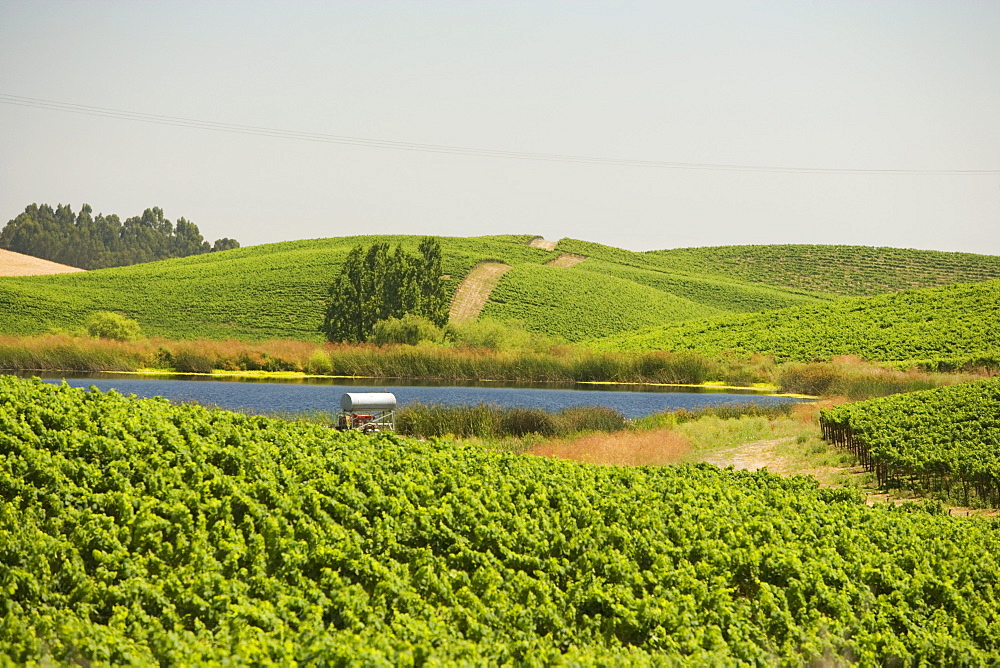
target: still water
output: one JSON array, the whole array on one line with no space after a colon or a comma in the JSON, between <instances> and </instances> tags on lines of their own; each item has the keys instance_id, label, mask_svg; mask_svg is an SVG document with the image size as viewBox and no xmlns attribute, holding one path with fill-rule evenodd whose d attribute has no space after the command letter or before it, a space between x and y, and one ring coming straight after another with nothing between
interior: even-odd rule
<instances>
[{"instance_id":1,"label":"still water","mask_svg":"<svg viewBox=\"0 0 1000 668\"><path fill-rule=\"evenodd\" d=\"M162 396L176 402L190 402L253 413L285 412L339 411L341 394L348 392L392 392L401 406L416 402L451 405L488 403L508 407L538 408L554 412L568 407L601 405L616 409L629 418L638 418L657 412L682 408L692 410L725 403L774 403L800 400L751 392L682 391L678 388L653 388L646 386L604 386L546 387L541 385L509 387L496 384L436 385L381 383L373 379L357 380L333 379L283 381L143 378L113 374L67 375L41 374L44 381L56 383L65 382L74 387L95 386L104 391L114 389L123 394L134 394L141 397Z\"/></svg>"}]
</instances>

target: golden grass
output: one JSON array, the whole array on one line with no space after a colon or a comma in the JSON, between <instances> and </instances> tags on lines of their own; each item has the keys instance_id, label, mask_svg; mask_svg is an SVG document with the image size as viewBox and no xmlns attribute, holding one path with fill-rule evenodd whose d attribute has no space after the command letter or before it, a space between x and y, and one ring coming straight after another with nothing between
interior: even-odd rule
<instances>
[{"instance_id":1,"label":"golden grass","mask_svg":"<svg viewBox=\"0 0 1000 668\"><path fill-rule=\"evenodd\" d=\"M661 465L682 462L690 449L690 444L684 436L667 428L641 432L623 431L607 434L591 434L575 438L550 440L529 448L524 454L561 459L566 459L601 465L629 466Z\"/></svg>"},{"instance_id":2,"label":"golden grass","mask_svg":"<svg viewBox=\"0 0 1000 668\"><path fill-rule=\"evenodd\" d=\"M3 249L0 249L0 276L8 277L46 275L65 273L82 272L82 269Z\"/></svg>"}]
</instances>

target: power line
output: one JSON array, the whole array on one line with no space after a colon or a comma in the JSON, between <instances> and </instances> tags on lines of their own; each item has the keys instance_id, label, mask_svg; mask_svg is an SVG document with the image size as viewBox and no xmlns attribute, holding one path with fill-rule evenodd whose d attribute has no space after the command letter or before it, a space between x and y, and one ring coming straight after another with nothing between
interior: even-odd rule
<instances>
[{"instance_id":1,"label":"power line","mask_svg":"<svg viewBox=\"0 0 1000 668\"><path fill-rule=\"evenodd\" d=\"M306 132L235 124L129 111L0 93L0 103L10 105L122 120L231 133L294 140L406 151L538 161L672 169L786 173L939 175L947 176L1000 174L1000 169L972 170L865 169L780 166L661 161L611 158L574 155L525 152L483 148L417 143Z\"/></svg>"}]
</instances>

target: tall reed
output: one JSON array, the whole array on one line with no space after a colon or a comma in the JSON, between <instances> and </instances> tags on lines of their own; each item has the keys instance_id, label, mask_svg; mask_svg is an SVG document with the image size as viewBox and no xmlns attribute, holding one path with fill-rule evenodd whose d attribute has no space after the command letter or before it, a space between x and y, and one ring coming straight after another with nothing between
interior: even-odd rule
<instances>
[{"instance_id":1,"label":"tall reed","mask_svg":"<svg viewBox=\"0 0 1000 668\"><path fill-rule=\"evenodd\" d=\"M462 405L452 406L433 404L414 403L401 408L396 412L396 425L400 433L417 436L428 437L451 435L462 437L496 438L525 436L531 434L546 436L563 436L581 432L602 431L609 432L623 429L627 424L625 417L616 410L601 406L568 408L553 414L540 409L513 407L503 407L492 404Z\"/></svg>"},{"instance_id":2,"label":"tall reed","mask_svg":"<svg viewBox=\"0 0 1000 668\"><path fill-rule=\"evenodd\" d=\"M854 357L838 357L829 362L816 362L784 365L779 376L782 391L821 396L841 396L856 400L927 389L963 382L982 377L982 373L951 373L927 372L914 368L902 370L869 363Z\"/></svg>"}]
</instances>

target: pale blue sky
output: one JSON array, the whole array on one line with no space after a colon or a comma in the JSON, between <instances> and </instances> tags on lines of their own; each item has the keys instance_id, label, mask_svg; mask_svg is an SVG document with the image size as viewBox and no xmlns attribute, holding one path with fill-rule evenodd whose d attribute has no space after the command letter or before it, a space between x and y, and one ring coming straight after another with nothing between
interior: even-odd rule
<instances>
[{"instance_id":1,"label":"pale blue sky","mask_svg":"<svg viewBox=\"0 0 1000 668\"><path fill-rule=\"evenodd\" d=\"M326 3L178 2L0 2L0 94L238 125L381 140L505 151L668 162L862 170L993 170L988 175L825 173L685 169L513 159L386 149L179 127L0 103L0 225L34 202L92 204L95 210L129 217L154 204L197 223L208 239L233 235L245 244L374 232L455 235L522 233L575 237L635 249L753 243L841 243L1000 253L1000 2L934 2L332 2Z\"/></svg>"}]
</instances>

